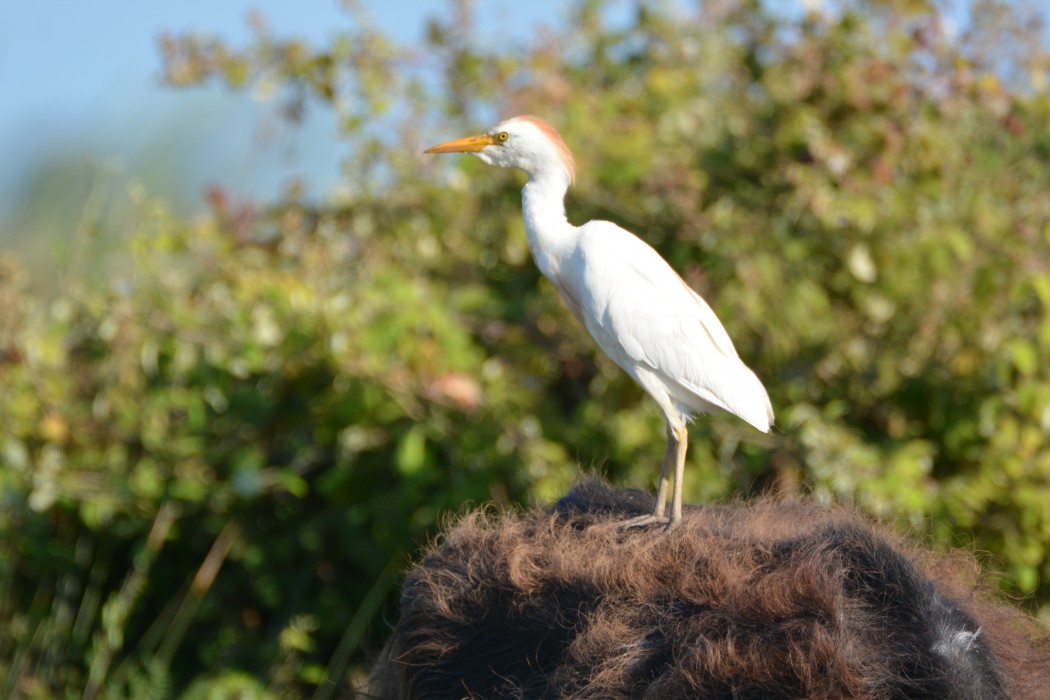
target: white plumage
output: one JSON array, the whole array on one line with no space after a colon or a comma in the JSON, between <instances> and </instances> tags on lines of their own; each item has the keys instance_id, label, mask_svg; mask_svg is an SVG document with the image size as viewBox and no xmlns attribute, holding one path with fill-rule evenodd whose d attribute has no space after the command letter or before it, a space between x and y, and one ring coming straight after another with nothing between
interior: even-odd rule
<instances>
[{"instance_id":1,"label":"white plumage","mask_svg":"<svg viewBox=\"0 0 1050 700\"><path fill-rule=\"evenodd\" d=\"M686 424L693 415L718 409L735 414L762 432L769 432L774 416L766 391L756 375L740 359L731 340L709 305L693 291L655 250L639 238L609 221L592 221L576 228L565 217L564 196L575 175L572 155L556 131L537 117L523 116L504 121L486 133L447 142L426 150L430 153L468 152L493 165L520 168L530 176L523 190L523 212L530 250L540 271L550 281L604 352L639 384L659 405L667 419L668 441L654 513L631 524L664 522L670 470L675 467L670 522L681 520L681 489L687 440Z\"/></svg>"}]
</instances>

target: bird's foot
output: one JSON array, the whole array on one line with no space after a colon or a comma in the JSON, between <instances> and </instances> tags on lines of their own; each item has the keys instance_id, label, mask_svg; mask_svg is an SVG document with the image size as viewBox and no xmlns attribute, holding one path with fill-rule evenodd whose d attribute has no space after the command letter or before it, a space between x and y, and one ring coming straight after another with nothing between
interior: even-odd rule
<instances>
[{"instance_id":1,"label":"bird's foot","mask_svg":"<svg viewBox=\"0 0 1050 700\"><path fill-rule=\"evenodd\" d=\"M638 528L646 528L655 525L661 525L669 528L672 524L671 519L666 516L660 516L652 514L632 518L623 522L618 524L618 529L622 531Z\"/></svg>"}]
</instances>

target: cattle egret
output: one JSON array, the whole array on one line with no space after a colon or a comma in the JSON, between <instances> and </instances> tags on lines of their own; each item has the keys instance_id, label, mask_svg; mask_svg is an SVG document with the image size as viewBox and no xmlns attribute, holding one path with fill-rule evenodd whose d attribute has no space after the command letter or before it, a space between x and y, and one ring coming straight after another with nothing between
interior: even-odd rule
<instances>
[{"instance_id":1,"label":"cattle egret","mask_svg":"<svg viewBox=\"0 0 1050 700\"><path fill-rule=\"evenodd\" d=\"M650 245L612 222L595 220L578 227L567 222L563 199L574 178L574 158L558 133L549 124L533 116L520 116L504 121L485 133L449 141L427 149L426 153L470 153L490 165L521 168L529 177L522 191L522 208L529 246L536 264L604 352L654 399L666 417L668 443L663 463L655 509L652 515L630 521L630 525L680 522L682 511L682 484L688 436L687 424L695 414L720 410L732 413L762 432L769 432L774 414L763 384L738 356L731 339L709 305L690 287ZM665 514L672 465L674 477L669 519Z\"/></svg>"}]
</instances>

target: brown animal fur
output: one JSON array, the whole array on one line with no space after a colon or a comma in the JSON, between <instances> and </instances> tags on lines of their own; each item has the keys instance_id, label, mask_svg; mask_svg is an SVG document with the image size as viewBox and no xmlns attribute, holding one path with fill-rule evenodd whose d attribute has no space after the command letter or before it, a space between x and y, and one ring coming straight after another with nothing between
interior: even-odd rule
<instances>
[{"instance_id":1,"label":"brown animal fur","mask_svg":"<svg viewBox=\"0 0 1050 700\"><path fill-rule=\"evenodd\" d=\"M652 498L637 491L617 491L595 480L578 486L552 508L493 519L474 512L458 523L409 575L403 587L401 618L373 674L372 693L379 698L708 698L1050 698L1050 658L1047 633L1025 616L982 593L978 567L970 555L934 556L878 529L850 510L796 502L762 501L747 505L688 508L680 527L620 531L617 522L652 510Z\"/></svg>"}]
</instances>

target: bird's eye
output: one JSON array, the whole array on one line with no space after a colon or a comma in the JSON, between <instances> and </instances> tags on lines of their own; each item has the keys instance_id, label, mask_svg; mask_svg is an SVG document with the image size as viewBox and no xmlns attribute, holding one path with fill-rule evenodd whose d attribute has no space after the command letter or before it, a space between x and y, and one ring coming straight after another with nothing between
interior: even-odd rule
<instances>
[{"instance_id":1,"label":"bird's eye","mask_svg":"<svg viewBox=\"0 0 1050 700\"><path fill-rule=\"evenodd\" d=\"M505 132L499 132L496 137L499 142L504 142L508 140L509 138L509 133Z\"/></svg>"}]
</instances>

